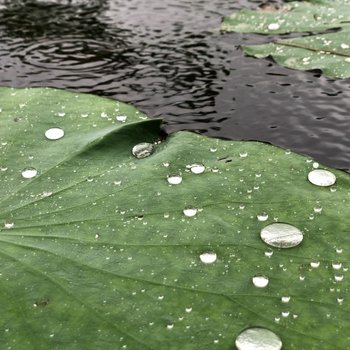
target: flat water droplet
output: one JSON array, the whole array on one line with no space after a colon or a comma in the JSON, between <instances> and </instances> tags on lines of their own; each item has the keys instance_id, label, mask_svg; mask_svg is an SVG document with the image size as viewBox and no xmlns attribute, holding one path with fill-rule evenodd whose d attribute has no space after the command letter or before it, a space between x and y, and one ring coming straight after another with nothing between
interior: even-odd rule
<instances>
[{"instance_id":1,"label":"flat water droplet","mask_svg":"<svg viewBox=\"0 0 350 350\"><path fill-rule=\"evenodd\" d=\"M183 210L184 215L188 217L193 217L197 214L198 210L199 209L193 208L187 208Z\"/></svg>"},{"instance_id":2,"label":"flat water droplet","mask_svg":"<svg viewBox=\"0 0 350 350\"><path fill-rule=\"evenodd\" d=\"M140 143L136 145L132 148L132 153L136 158L140 159L145 158L149 156L153 153L154 149L154 148L153 144L144 142L146 143Z\"/></svg>"},{"instance_id":3,"label":"flat water droplet","mask_svg":"<svg viewBox=\"0 0 350 350\"><path fill-rule=\"evenodd\" d=\"M10 222L12 223L9 222L7 223L5 223L4 226L6 229L10 229L14 227L14 223Z\"/></svg>"},{"instance_id":4,"label":"flat water droplet","mask_svg":"<svg viewBox=\"0 0 350 350\"><path fill-rule=\"evenodd\" d=\"M51 128L45 131L45 137L50 140L57 140L63 137L64 135L64 130L60 128Z\"/></svg>"},{"instance_id":5,"label":"flat water droplet","mask_svg":"<svg viewBox=\"0 0 350 350\"><path fill-rule=\"evenodd\" d=\"M176 185L180 184L182 181L182 176L180 175L172 175L168 177L167 180L169 184Z\"/></svg>"},{"instance_id":6,"label":"flat water droplet","mask_svg":"<svg viewBox=\"0 0 350 350\"><path fill-rule=\"evenodd\" d=\"M268 25L268 29L271 30L278 30L280 27L281 26L277 23L271 23Z\"/></svg>"},{"instance_id":7,"label":"flat water droplet","mask_svg":"<svg viewBox=\"0 0 350 350\"><path fill-rule=\"evenodd\" d=\"M319 186L325 187L332 186L336 181L336 177L334 174L327 170L319 169L315 169L317 170L312 170L308 175L308 180L313 184Z\"/></svg>"},{"instance_id":8,"label":"flat water droplet","mask_svg":"<svg viewBox=\"0 0 350 350\"><path fill-rule=\"evenodd\" d=\"M263 212L257 215L258 222L259 221L263 222L266 221L268 218L268 214L264 212Z\"/></svg>"},{"instance_id":9,"label":"flat water droplet","mask_svg":"<svg viewBox=\"0 0 350 350\"><path fill-rule=\"evenodd\" d=\"M260 235L262 240L267 244L274 247L283 248L289 248L294 247L300 244L303 239L303 235L301 231L297 228L291 225L283 223L274 223L267 226L262 229Z\"/></svg>"},{"instance_id":10,"label":"flat water droplet","mask_svg":"<svg viewBox=\"0 0 350 350\"><path fill-rule=\"evenodd\" d=\"M200 255L200 259L203 263L207 264L211 264L215 262L217 259L217 254L214 252L205 252Z\"/></svg>"},{"instance_id":11,"label":"flat water droplet","mask_svg":"<svg viewBox=\"0 0 350 350\"><path fill-rule=\"evenodd\" d=\"M261 288L265 288L269 283L269 279L266 277L262 275L257 275L252 278L252 281L255 287Z\"/></svg>"},{"instance_id":12,"label":"flat water droplet","mask_svg":"<svg viewBox=\"0 0 350 350\"><path fill-rule=\"evenodd\" d=\"M282 347L282 342L280 338L276 334L269 330L264 328L249 328L240 333L236 339L235 344L238 350L280 350Z\"/></svg>"},{"instance_id":13,"label":"flat water droplet","mask_svg":"<svg viewBox=\"0 0 350 350\"><path fill-rule=\"evenodd\" d=\"M35 177L36 175L37 177L38 171L34 168L26 168L22 170L21 174L23 178L30 179Z\"/></svg>"},{"instance_id":14,"label":"flat water droplet","mask_svg":"<svg viewBox=\"0 0 350 350\"><path fill-rule=\"evenodd\" d=\"M190 166L190 169L192 173L196 174L200 174L204 172L205 170L205 166L202 164L194 164Z\"/></svg>"}]
</instances>

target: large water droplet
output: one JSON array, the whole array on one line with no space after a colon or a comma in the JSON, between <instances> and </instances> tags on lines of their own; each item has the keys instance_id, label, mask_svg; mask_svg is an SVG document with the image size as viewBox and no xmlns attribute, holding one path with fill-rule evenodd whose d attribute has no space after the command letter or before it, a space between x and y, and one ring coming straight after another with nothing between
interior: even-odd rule
<instances>
[{"instance_id":1,"label":"large water droplet","mask_svg":"<svg viewBox=\"0 0 350 350\"><path fill-rule=\"evenodd\" d=\"M336 183L336 177L334 174L327 170L319 169L315 169L317 170L312 170L308 175L308 179L311 183L315 185L324 187L331 186Z\"/></svg>"},{"instance_id":2,"label":"large water droplet","mask_svg":"<svg viewBox=\"0 0 350 350\"><path fill-rule=\"evenodd\" d=\"M64 135L64 130L60 128L51 128L45 131L45 137L50 140L57 140L63 137Z\"/></svg>"},{"instance_id":3,"label":"large water droplet","mask_svg":"<svg viewBox=\"0 0 350 350\"><path fill-rule=\"evenodd\" d=\"M136 145L132 148L132 153L136 158L140 159L145 158L149 156L153 153L154 149L154 148L153 144L144 142L145 143L140 143Z\"/></svg>"},{"instance_id":4,"label":"large water droplet","mask_svg":"<svg viewBox=\"0 0 350 350\"><path fill-rule=\"evenodd\" d=\"M269 279L266 277L262 275L257 275L252 278L252 281L255 287L261 288L265 288L269 283Z\"/></svg>"},{"instance_id":5,"label":"large water droplet","mask_svg":"<svg viewBox=\"0 0 350 350\"><path fill-rule=\"evenodd\" d=\"M205 252L200 255L200 259L203 263L207 264L211 264L215 262L217 259L217 254L214 252Z\"/></svg>"},{"instance_id":6,"label":"large water droplet","mask_svg":"<svg viewBox=\"0 0 350 350\"><path fill-rule=\"evenodd\" d=\"M262 229L260 235L262 240L267 244L274 247L283 248L289 248L294 247L300 244L303 239L303 235L301 231L297 228L291 225L283 223L274 223L267 226Z\"/></svg>"},{"instance_id":7,"label":"large water droplet","mask_svg":"<svg viewBox=\"0 0 350 350\"><path fill-rule=\"evenodd\" d=\"M188 217L193 217L197 214L198 210L199 209L193 208L187 208L183 210L184 215Z\"/></svg>"},{"instance_id":8,"label":"large water droplet","mask_svg":"<svg viewBox=\"0 0 350 350\"><path fill-rule=\"evenodd\" d=\"M267 220L268 218L268 214L264 212L263 212L257 215L258 222L259 221L261 221L262 222Z\"/></svg>"},{"instance_id":9,"label":"large water droplet","mask_svg":"<svg viewBox=\"0 0 350 350\"><path fill-rule=\"evenodd\" d=\"M176 185L180 184L182 181L182 176L180 175L170 175L172 176L168 176L167 180L169 184Z\"/></svg>"},{"instance_id":10,"label":"large water droplet","mask_svg":"<svg viewBox=\"0 0 350 350\"><path fill-rule=\"evenodd\" d=\"M192 173L196 174L200 174L204 172L205 170L205 166L202 164L194 164L190 166L190 169Z\"/></svg>"},{"instance_id":11,"label":"large water droplet","mask_svg":"<svg viewBox=\"0 0 350 350\"><path fill-rule=\"evenodd\" d=\"M36 175L37 177L38 171L34 168L26 168L22 170L21 174L23 178L30 179L35 177Z\"/></svg>"},{"instance_id":12,"label":"large water droplet","mask_svg":"<svg viewBox=\"0 0 350 350\"><path fill-rule=\"evenodd\" d=\"M276 334L269 330L264 328L249 328L240 333L236 339L235 344L238 350L280 350L282 347L282 342L280 338Z\"/></svg>"}]
</instances>

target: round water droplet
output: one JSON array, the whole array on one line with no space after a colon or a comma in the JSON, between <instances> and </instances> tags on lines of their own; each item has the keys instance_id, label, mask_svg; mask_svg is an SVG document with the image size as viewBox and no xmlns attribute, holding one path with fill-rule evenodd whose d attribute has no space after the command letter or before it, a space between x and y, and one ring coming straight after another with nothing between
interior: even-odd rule
<instances>
[{"instance_id":1,"label":"round water droplet","mask_svg":"<svg viewBox=\"0 0 350 350\"><path fill-rule=\"evenodd\" d=\"M54 127L56 128L51 128L45 131L45 137L50 140L57 140L63 137L64 135L64 130L60 128L58 128Z\"/></svg>"},{"instance_id":2,"label":"round water droplet","mask_svg":"<svg viewBox=\"0 0 350 350\"><path fill-rule=\"evenodd\" d=\"M217 254L214 252L205 252L200 255L200 259L203 263L207 264L211 264L215 262L217 259Z\"/></svg>"},{"instance_id":3,"label":"round water droplet","mask_svg":"<svg viewBox=\"0 0 350 350\"><path fill-rule=\"evenodd\" d=\"M252 281L255 287L261 288L265 288L269 283L269 279L266 277L262 275L257 275L252 278Z\"/></svg>"},{"instance_id":4,"label":"round water droplet","mask_svg":"<svg viewBox=\"0 0 350 350\"><path fill-rule=\"evenodd\" d=\"M268 29L271 30L278 30L280 27L281 26L277 23L271 23L268 25Z\"/></svg>"},{"instance_id":5,"label":"round water droplet","mask_svg":"<svg viewBox=\"0 0 350 350\"><path fill-rule=\"evenodd\" d=\"M268 218L268 214L264 212L261 212L263 213L257 215L258 222L259 221L263 222L266 221Z\"/></svg>"},{"instance_id":6,"label":"round water droplet","mask_svg":"<svg viewBox=\"0 0 350 350\"><path fill-rule=\"evenodd\" d=\"M180 184L182 181L182 176L180 175L170 175L172 176L168 176L167 180L169 184L176 185Z\"/></svg>"},{"instance_id":7,"label":"round water droplet","mask_svg":"<svg viewBox=\"0 0 350 350\"><path fill-rule=\"evenodd\" d=\"M200 174L204 172L205 170L205 166L202 164L194 164L190 166L190 169L192 173L196 174Z\"/></svg>"},{"instance_id":8,"label":"round water droplet","mask_svg":"<svg viewBox=\"0 0 350 350\"><path fill-rule=\"evenodd\" d=\"M183 210L184 215L188 217L193 217L197 214L198 210L199 209L193 208L187 208Z\"/></svg>"},{"instance_id":9,"label":"round water droplet","mask_svg":"<svg viewBox=\"0 0 350 350\"><path fill-rule=\"evenodd\" d=\"M267 244L274 247L283 248L289 248L294 247L298 245L302 242L303 238L303 233L297 228L291 225L283 223L274 223L267 226L262 229L260 235L262 240Z\"/></svg>"},{"instance_id":10,"label":"round water droplet","mask_svg":"<svg viewBox=\"0 0 350 350\"><path fill-rule=\"evenodd\" d=\"M281 296L281 301L284 303L288 303L290 300L290 296L283 296L282 298Z\"/></svg>"},{"instance_id":11,"label":"round water droplet","mask_svg":"<svg viewBox=\"0 0 350 350\"><path fill-rule=\"evenodd\" d=\"M36 175L37 177L38 171L34 168L26 168L22 170L21 174L23 178L30 179L35 177Z\"/></svg>"},{"instance_id":12,"label":"round water droplet","mask_svg":"<svg viewBox=\"0 0 350 350\"><path fill-rule=\"evenodd\" d=\"M132 148L132 153L136 158L140 159L145 158L149 156L153 153L154 149L154 148L153 144L144 142L145 143L140 143L136 145Z\"/></svg>"},{"instance_id":13,"label":"round water droplet","mask_svg":"<svg viewBox=\"0 0 350 350\"><path fill-rule=\"evenodd\" d=\"M276 334L269 330L264 328L260 328L256 327L257 328L251 328L247 329L240 333L236 339L235 344L238 350L280 350L282 347L282 342L280 338Z\"/></svg>"},{"instance_id":14,"label":"round water droplet","mask_svg":"<svg viewBox=\"0 0 350 350\"><path fill-rule=\"evenodd\" d=\"M327 170L319 169L315 169L317 170L312 170L308 175L308 180L313 184L319 186L325 187L332 186L336 181L336 177L334 174Z\"/></svg>"}]
</instances>

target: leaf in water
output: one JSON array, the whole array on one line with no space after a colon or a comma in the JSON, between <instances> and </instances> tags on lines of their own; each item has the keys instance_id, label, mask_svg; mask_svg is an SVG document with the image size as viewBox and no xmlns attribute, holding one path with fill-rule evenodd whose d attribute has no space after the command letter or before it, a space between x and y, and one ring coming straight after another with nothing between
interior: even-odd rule
<instances>
[{"instance_id":1,"label":"leaf in water","mask_svg":"<svg viewBox=\"0 0 350 350\"><path fill-rule=\"evenodd\" d=\"M349 290L349 216L350 176L346 173L320 166L334 174L336 182L329 187L324 181L324 173L309 175L314 169L310 159L264 143L217 140L187 132L179 132L160 142L159 120L137 121L141 115L134 108L103 98L48 89L15 90L2 88L0 92L0 155L0 199L0 280L1 316L0 327L2 347L21 349L204 349L233 349L235 345L242 350L261 339L264 349L345 349L350 347ZM134 157L131 149L142 143L153 144L153 151L143 158ZM44 132L51 128L61 128L65 134L59 139L47 139ZM118 122L113 113L116 105L127 117L127 122ZM168 181L174 175L181 176L181 183ZM63 108L65 116L56 115ZM202 171L192 172L194 166Z\"/></svg>"},{"instance_id":2,"label":"leaf in water","mask_svg":"<svg viewBox=\"0 0 350 350\"><path fill-rule=\"evenodd\" d=\"M277 63L289 68L303 70L321 69L326 76L334 78L350 78L350 31L349 27L350 19L350 0L325 1L299 2L293 2L285 5L277 11L256 11L244 9L224 18L221 30L248 33L273 34L311 32L323 32L330 29L343 29L335 33L319 34L292 39L278 40L268 44L243 46L244 53L257 58L272 56Z\"/></svg>"}]
</instances>

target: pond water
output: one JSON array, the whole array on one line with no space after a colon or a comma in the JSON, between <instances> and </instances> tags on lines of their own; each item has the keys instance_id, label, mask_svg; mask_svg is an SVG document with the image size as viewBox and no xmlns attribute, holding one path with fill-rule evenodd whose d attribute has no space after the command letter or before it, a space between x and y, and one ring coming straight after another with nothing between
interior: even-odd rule
<instances>
[{"instance_id":1,"label":"pond water","mask_svg":"<svg viewBox=\"0 0 350 350\"><path fill-rule=\"evenodd\" d=\"M164 118L166 131L192 130L211 136L240 140L256 140L268 142L301 153L307 154L328 165L343 169L350 170L350 80L330 80L315 72L301 72L285 69L268 60L258 60L244 56L237 46L243 43L259 43L272 39L266 36L220 33L220 24L223 16L243 7L255 8L261 1L199 0L70 0L27 1L23 0L0 0L0 85L18 87L47 86L108 96L134 105L150 116L160 116Z\"/></svg>"}]
</instances>

